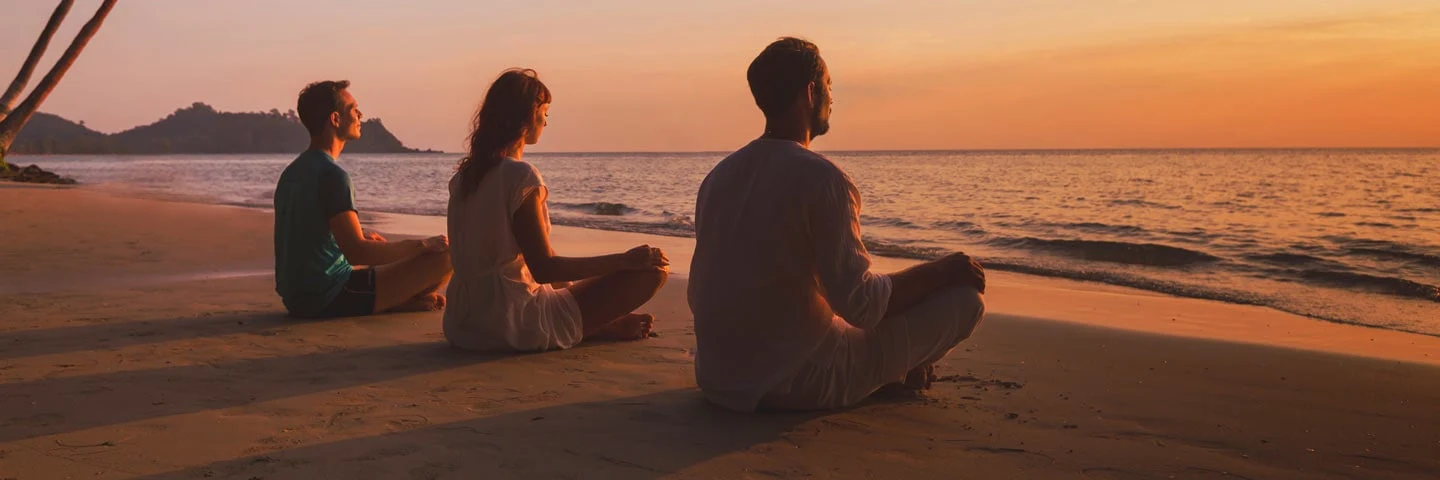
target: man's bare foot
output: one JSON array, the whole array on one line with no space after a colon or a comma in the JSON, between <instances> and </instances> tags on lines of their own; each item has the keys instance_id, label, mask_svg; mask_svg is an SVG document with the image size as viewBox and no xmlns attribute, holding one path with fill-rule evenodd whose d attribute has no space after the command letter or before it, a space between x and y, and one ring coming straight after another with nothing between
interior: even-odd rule
<instances>
[{"instance_id":1,"label":"man's bare foot","mask_svg":"<svg viewBox=\"0 0 1440 480\"><path fill-rule=\"evenodd\" d=\"M874 393L876 398L899 399L908 399L915 398L925 390L929 390L936 379L933 365L926 365L915 368L908 372L905 379L901 382L890 383L883 386Z\"/></svg>"},{"instance_id":2,"label":"man's bare foot","mask_svg":"<svg viewBox=\"0 0 1440 480\"><path fill-rule=\"evenodd\" d=\"M425 312L442 310L446 304L446 300L445 296L439 293L431 293L418 296L413 299L390 310L392 312Z\"/></svg>"},{"instance_id":3,"label":"man's bare foot","mask_svg":"<svg viewBox=\"0 0 1440 480\"><path fill-rule=\"evenodd\" d=\"M590 337L594 339L620 341L640 340L648 337L652 331L655 318L649 314L636 314L632 313L621 317L607 325L601 330Z\"/></svg>"},{"instance_id":4,"label":"man's bare foot","mask_svg":"<svg viewBox=\"0 0 1440 480\"><path fill-rule=\"evenodd\" d=\"M933 364L929 365L924 365L911 370L907 375L904 384L907 387L918 390L925 390L930 389L937 377L935 373L935 369Z\"/></svg>"}]
</instances>

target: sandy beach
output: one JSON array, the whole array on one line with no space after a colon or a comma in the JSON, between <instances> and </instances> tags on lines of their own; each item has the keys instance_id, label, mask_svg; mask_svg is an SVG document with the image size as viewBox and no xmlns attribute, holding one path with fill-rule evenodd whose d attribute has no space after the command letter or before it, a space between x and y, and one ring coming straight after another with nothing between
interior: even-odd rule
<instances>
[{"instance_id":1,"label":"sandy beach","mask_svg":"<svg viewBox=\"0 0 1440 480\"><path fill-rule=\"evenodd\" d=\"M677 269L659 296L643 309L658 316L660 338L529 355L478 355L449 348L440 332L440 313L418 313L323 321L289 320L273 290L271 216L263 210L120 197L90 188L0 187L0 479L637 478L1326 479L1435 478L1440 475L1440 338L1318 321L1263 308L1172 297L1125 288L993 272L988 315L976 334L940 365L941 383L922 396L876 399L846 412L740 415L707 405L694 386L691 351L695 344L684 296L691 239L555 227L555 249L570 256L615 251L644 242L665 248ZM396 235L441 233L444 219L377 215L374 227ZM880 272L904 267L904 260L876 259Z\"/></svg>"}]
</instances>

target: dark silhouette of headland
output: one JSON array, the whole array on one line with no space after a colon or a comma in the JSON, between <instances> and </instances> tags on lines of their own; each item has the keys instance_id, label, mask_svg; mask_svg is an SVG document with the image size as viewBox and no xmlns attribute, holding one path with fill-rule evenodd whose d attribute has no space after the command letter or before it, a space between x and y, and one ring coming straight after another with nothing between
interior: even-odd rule
<instances>
[{"instance_id":1,"label":"dark silhouette of headland","mask_svg":"<svg viewBox=\"0 0 1440 480\"><path fill-rule=\"evenodd\" d=\"M84 124L46 113L36 113L10 147L10 155L76 154L220 154L243 153L294 153L304 150L308 142L308 135L293 111L283 112L273 109L268 112L221 112L206 104L197 102L153 123L110 134L102 133L88 128ZM423 151L407 147L376 118L363 122L361 138L346 145L346 153L415 153Z\"/></svg>"}]
</instances>

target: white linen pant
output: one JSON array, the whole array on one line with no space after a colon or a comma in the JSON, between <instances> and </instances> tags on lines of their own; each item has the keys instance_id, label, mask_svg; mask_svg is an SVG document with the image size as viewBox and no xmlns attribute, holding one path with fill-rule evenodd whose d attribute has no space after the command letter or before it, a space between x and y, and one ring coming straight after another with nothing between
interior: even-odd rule
<instances>
[{"instance_id":1,"label":"white linen pant","mask_svg":"<svg viewBox=\"0 0 1440 480\"><path fill-rule=\"evenodd\" d=\"M951 287L940 290L910 309L884 318L876 328L868 331L854 327L837 318L832 330L813 355L792 378L782 382L761 400L760 409L799 410L832 409L850 406L864 399L883 386L902 381L911 369L937 362L971 334L982 318L985 308L983 298L975 289L967 287Z\"/></svg>"}]
</instances>

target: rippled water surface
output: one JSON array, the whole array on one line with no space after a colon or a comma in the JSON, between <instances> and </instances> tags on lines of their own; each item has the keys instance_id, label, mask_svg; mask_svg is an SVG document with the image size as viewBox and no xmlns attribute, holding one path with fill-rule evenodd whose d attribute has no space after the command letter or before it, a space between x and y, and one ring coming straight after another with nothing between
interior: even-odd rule
<instances>
[{"instance_id":1,"label":"rippled water surface","mask_svg":"<svg viewBox=\"0 0 1440 480\"><path fill-rule=\"evenodd\" d=\"M959 249L983 257L990 268L1119 284L1181 295L1268 306L1324 319L1440 336L1440 151L1246 150L1234 151L843 152L828 155L851 174L865 197L863 222L870 247L877 254L923 258ZM723 153L527 155L549 182L554 223L688 236L697 186ZM17 162L35 162L88 183L121 184L156 193L229 204L269 206L274 183L292 155L219 155L211 156L63 157L20 157ZM411 155L345 155L340 162L352 173L360 209L443 216L447 183L457 155Z\"/></svg>"}]
</instances>

